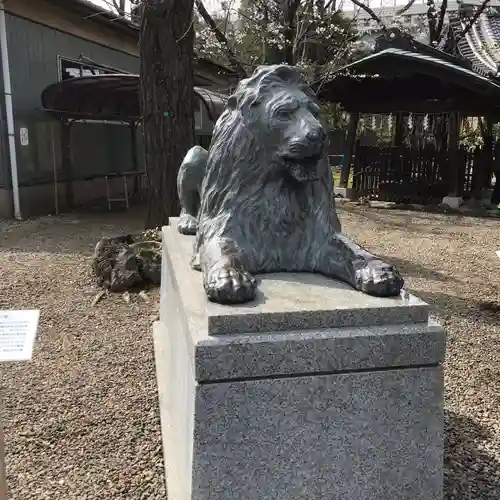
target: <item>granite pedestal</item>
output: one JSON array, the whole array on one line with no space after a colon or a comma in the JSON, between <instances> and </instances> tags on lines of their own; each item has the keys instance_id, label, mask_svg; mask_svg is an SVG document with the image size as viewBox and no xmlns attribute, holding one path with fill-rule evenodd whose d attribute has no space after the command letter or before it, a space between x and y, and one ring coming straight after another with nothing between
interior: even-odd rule
<instances>
[{"instance_id":1,"label":"granite pedestal","mask_svg":"<svg viewBox=\"0 0 500 500\"><path fill-rule=\"evenodd\" d=\"M282 273L262 276L257 301L242 306L223 306L207 302L200 274L189 267L194 238L176 233L176 220L163 230L164 246L160 321L153 327L168 491L168 500L435 500L442 499L443 469L443 361L446 337L441 326L428 318L428 305L416 298L377 299L360 293L343 284L318 275Z\"/></svg>"}]
</instances>

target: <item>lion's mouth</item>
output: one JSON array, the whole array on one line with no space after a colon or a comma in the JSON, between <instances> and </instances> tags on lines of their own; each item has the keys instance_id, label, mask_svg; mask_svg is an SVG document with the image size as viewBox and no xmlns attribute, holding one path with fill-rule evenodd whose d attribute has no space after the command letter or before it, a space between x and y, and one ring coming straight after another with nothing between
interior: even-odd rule
<instances>
[{"instance_id":1,"label":"lion's mouth","mask_svg":"<svg viewBox=\"0 0 500 500\"><path fill-rule=\"evenodd\" d=\"M300 182L315 181L319 179L319 176L317 172L317 165L321 159L321 155L311 155L313 156L301 157L294 157L288 156L284 158L284 160L288 168L290 175L296 180Z\"/></svg>"}]
</instances>

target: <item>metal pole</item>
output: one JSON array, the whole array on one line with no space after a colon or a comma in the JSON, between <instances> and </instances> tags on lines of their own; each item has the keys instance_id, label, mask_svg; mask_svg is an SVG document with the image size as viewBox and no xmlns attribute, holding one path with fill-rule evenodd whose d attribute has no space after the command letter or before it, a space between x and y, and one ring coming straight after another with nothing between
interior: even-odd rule
<instances>
[{"instance_id":1,"label":"metal pole","mask_svg":"<svg viewBox=\"0 0 500 500\"><path fill-rule=\"evenodd\" d=\"M15 219L21 220L20 196L19 187L17 156L15 136L15 129L10 74L9 57L7 43L7 37L4 4L3 0L0 0L0 48L2 63L3 80L8 141L12 187L14 215Z\"/></svg>"},{"instance_id":2,"label":"metal pole","mask_svg":"<svg viewBox=\"0 0 500 500\"><path fill-rule=\"evenodd\" d=\"M7 500L7 486L6 482L5 461L5 452L3 424L3 407L2 392L0 389L0 500Z\"/></svg>"},{"instance_id":3,"label":"metal pole","mask_svg":"<svg viewBox=\"0 0 500 500\"><path fill-rule=\"evenodd\" d=\"M55 150L55 134L54 132L55 128L55 124L53 124L51 137L52 139L52 146L53 164L54 186L55 206L55 210L57 216L59 213L58 189L57 162Z\"/></svg>"}]
</instances>

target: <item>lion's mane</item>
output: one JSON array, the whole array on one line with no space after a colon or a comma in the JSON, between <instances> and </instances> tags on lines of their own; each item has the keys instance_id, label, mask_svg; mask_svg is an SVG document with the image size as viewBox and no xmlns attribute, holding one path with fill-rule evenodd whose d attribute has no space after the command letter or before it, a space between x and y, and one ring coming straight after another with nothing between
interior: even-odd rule
<instances>
[{"instance_id":1,"label":"lion's mane","mask_svg":"<svg viewBox=\"0 0 500 500\"><path fill-rule=\"evenodd\" d=\"M270 144L266 137L269 126L257 104L265 104L277 89L299 90L315 101L315 96L297 69L286 65L260 66L252 76L240 82L234 94L230 97L227 107L215 126L200 195L201 199L197 245L198 249L205 238L209 238L218 230L214 227L226 224L235 209L254 221L248 223L255 227L246 227L251 233L274 222L277 229L287 232L299 222L307 217L326 218L330 217L332 181L326 150L319 164L320 179L305 185L295 199L277 199L269 180L273 173L273 161L278 168L275 158L277 150L283 144ZM274 202L270 204L266 197L271 196ZM304 206L312 203L316 206Z\"/></svg>"}]
</instances>

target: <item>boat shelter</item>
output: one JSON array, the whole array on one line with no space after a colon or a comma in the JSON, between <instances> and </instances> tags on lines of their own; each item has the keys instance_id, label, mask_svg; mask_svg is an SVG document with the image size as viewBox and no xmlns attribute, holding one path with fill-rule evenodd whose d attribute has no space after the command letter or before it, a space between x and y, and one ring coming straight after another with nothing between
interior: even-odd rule
<instances>
[{"instance_id":1,"label":"boat shelter","mask_svg":"<svg viewBox=\"0 0 500 500\"><path fill-rule=\"evenodd\" d=\"M73 78L51 84L44 89L41 95L42 109L61 123L61 155L62 161L61 176L54 172L54 187L57 200L57 186L60 181L65 183L66 207L71 209L74 205L74 191L73 187L74 175L72 165L71 128L76 123L108 122L125 124L129 127L132 163L131 171L118 171L104 176L108 205L113 201L124 201L128 207L129 199L127 179L132 178L134 182L134 191L138 191L141 177L145 174L138 148L138 129L141 121L140 104L140 77L134 74L103 74ZM206 88L194 87L197 106L195 113L195 119L198 136L210 136L213 126L225 107L228 96ZM109 193L109 184L115 177L125 189L119 198L112 198Z\"/></svg>"}]
</instances>

